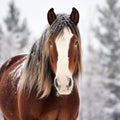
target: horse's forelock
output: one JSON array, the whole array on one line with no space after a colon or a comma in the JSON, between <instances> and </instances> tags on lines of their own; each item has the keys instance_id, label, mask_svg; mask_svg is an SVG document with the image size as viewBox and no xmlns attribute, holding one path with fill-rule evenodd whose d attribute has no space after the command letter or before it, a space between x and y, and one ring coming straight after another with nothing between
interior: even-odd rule
<instances>
[{"instance_id":1,"label":"horse's forelock","mask_svg":"<svg viewBox=\"0 0 120 120\"><path fill-rule=\"evenodd\" d=\"M64 34L64 32L63 34L65 28L70 29L73 34L80 40L79 49L79 55L78 64L78 68L76 72L74 73L73 77L76 79L78 79L79 76L82 75L82 61L81 57L82 59L81 54L82 54L81 50L82 52L81 47L81 40L80 33L78 28L71 20L69 15L65 14L59 14L58 13L57 18L50 27L50 34L49 32L50 39L56 39L56 37L61 36Z\"/></svg>"}]
</instances>

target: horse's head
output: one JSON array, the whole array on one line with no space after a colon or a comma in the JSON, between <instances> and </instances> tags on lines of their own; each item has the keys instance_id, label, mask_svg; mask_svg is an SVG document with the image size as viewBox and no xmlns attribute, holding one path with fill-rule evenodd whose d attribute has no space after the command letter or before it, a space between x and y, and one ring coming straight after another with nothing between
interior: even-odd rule
<instances>
[{"instance_id":1,"label":"horse's head","mask_svg":"<svg viewBox=\"0 0 120 120\"><path fill-rule=\"evenodd\" d=\"M79 31L77 27L77 25L79 21L79 11L78 13L77 9L73 8L71 13L70 15L60 14L56 15L54 12L54 10L53 8L48 11L48 22L50 26L49 30L50 28L49 38L47 42L47 43L49 50L50 59L50 63L52 70L55 75L54 81L54 85L59 95L68 95L71 93L76 81L76 77L77 77L81 70L81 45Z\"/></svg>"}]
</instances>

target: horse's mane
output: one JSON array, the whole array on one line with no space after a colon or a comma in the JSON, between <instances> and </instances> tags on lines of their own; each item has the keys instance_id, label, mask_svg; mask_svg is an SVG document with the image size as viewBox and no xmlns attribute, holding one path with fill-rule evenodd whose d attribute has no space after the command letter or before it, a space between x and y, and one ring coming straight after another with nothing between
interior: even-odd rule
<instances>
[{"instance_id":1,"label":"horse's mane","mask_svg":"<svg viewBox=\"0 0 120 120\"><path fill-rule=\"evenodd\" d=\"M27 58L26 63L22 72L22 75L18 85L18 89L20 90L27 89L31 94L32 89L36 89L37 91L37 95L40 95L41 99L42 98L49 95L51 91L52 85L54 78L54 74L51 69L50 62L49 52L47 44L47 41L50 40L55 39L58 35L62 35L63 31L65 27L70 29L74 35L75 34L79 39L80 37L79 31L78 29L71 20L70 21L69 15L63 14L58 14L56 19L51 26L48 26L43 33L40 39L41 40L36 41L32 47L30 54L28 57L28 60ZM79 76L79 72L81 71L81 47L80 45L79 56L79 67L77 71L73 76L75 78Z\"/></svg>"}]
</instances>

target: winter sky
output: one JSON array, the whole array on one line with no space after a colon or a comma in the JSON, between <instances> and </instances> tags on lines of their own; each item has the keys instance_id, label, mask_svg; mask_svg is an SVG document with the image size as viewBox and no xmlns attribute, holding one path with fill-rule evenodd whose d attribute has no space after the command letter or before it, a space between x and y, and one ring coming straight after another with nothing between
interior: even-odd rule
<instances>
[{"instance_id":1,"label":"winter sky","mask_svg":"<svg viewBox=\"0 0 120 120\"><path fill-rule=\"evenodd\" d=\"M89 33L89 26L91 22L93 25L97 17L96 6L97 5L102 5L104 4L103 0L67 0L14 0L17 7L18 7L20 11L20 15L21 19L26 18L28 23L28 26L35 37L38 38L41 34L41 33L44 29L47 24L47 11L52 7L53 7L55 12L58 13L66 13L70 14L72 9L72 7L76 7L79 11L80 15L80 19L79 26L81 33L82 40L84 41L83 43L83 45L85 41L88 42L85 40L89 39L90 34ZM4 19L8 10L8 3L12 0L0 0L0 25L1 23L3 28L4 26L3 21L3 17Z\"/></svg>"}]
</instances>

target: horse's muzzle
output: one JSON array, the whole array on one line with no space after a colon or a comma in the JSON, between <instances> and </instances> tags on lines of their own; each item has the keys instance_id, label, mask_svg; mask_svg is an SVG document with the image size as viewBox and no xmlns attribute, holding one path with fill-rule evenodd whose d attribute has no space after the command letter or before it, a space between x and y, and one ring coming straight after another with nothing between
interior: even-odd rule
<instances>
[{"instance_id":1,"label":"horse's muzzle","mask_svg":"<svg viewBox=\"0 0 120 120\"><path fill-rule=\"evenodd\" d=\"M54 85L59 95L67 95L71 94L73 87L73 79L69 77L65 77L65 79L58 79L57 76L54 80Z\"/></svg>"}]
</instances>

